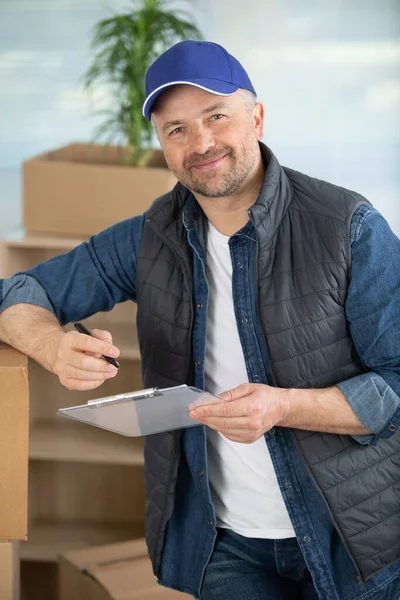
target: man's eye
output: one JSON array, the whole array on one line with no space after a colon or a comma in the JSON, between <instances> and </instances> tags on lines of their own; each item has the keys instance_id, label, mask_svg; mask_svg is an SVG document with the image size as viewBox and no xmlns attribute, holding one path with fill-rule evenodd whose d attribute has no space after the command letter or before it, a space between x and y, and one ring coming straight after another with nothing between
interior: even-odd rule
<instances>
[{"instance_id":1,"label":"man's eye","mask_svg":"<svg viewBox=\"0 0 400 600\"><path fill-rule=\"evenodd\" d=\"M180 133L183 129L182 127L178 127L176 128L170 132L170 135L174 135Z\"/></svg>"},{"instance_id":2,"label":"man's eye","mask_svg":"<svg viewBox=\"0 0 400 600\"><path fill-rule=\"evenodd\" d=\"M214 114L216 115L212 115L211 118L213 120L219 120L225 116L222 114Z\"/></svg>"}]
</instances>

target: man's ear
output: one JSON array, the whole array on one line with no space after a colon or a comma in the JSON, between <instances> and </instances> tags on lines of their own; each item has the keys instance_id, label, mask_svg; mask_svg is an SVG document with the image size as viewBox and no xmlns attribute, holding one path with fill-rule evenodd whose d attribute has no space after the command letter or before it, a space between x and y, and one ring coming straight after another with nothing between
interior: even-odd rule
<instances>
[{"instance_id":1,"label":"man's ear","mask_svg":"<svg viewBox=\"0 0 400 600\"><path fill-rule=\"evenodd\" d=\"M258 141L262 139L264 135L264 107L261 102L257 102L253 110L253 122Z\"/></svg>"},{"instance_id":2,"label":"man's ear","mask_svg":"<svg viewBox=\"0 0 400 600\"><path fill-rule=\"evenodd\" d=\"M154 113L152 113L151 116L151 122L155 131L158 141L160 141L160 140L157 128L154 117Z\"/></svg>"}]
</instances>

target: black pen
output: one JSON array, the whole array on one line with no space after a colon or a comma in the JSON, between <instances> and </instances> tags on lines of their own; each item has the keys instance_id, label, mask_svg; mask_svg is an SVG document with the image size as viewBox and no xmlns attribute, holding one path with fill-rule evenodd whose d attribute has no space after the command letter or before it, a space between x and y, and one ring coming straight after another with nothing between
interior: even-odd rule
<instances>
[{"instance_id":1,"label":"black pen","mask_svg":"<svg viewBox=\"0 0 400 600\"><path fill-rule=\"evenodd\" d=\"M79 323L74 323L74 328L80 333L88 335L94 337L91 333L82 323L78 322ZM119 369L120 367L119 363L113 358L108 356L102 355L103 358L109 363Z\"/></svg>"}]
</instances>

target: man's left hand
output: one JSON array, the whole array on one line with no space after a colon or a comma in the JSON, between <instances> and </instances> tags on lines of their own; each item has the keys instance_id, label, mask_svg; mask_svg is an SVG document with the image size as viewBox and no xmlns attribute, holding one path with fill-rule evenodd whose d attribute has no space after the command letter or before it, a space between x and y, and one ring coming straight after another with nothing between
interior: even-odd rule
<instances>
[{"instance_id":1,"label":"man's left hand","mask_svg":"<svg viewBox=\"0 0 400 600\"><path fill-rule=\"evenodd\" d=\"M283 388L277 388L262 384L243 384L220 395L223 402L201 406L189 412L190 416L207 426L218 431L230 440L243 443L250 443L254 442L270 429L285 419L289 412L290 406L287 390Z\"/></svg>"}]
</instances>

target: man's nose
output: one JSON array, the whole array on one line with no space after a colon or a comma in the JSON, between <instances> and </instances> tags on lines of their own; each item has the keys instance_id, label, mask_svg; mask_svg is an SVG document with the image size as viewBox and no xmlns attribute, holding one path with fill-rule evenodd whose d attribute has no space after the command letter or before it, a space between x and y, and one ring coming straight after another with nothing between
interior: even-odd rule
<instances>
[{"instance_id":1,"label":"man's nose","mask_svg":"<svg viewBox=\"0 0 400 600\"><path fill-rule=\"evenodd\" d=\"M215 146L215 141L211 131L206 128L199 128L193 132L191 138L191 152L198 154L205 154L209 150Z\"/></svg>"}]
</instances>

